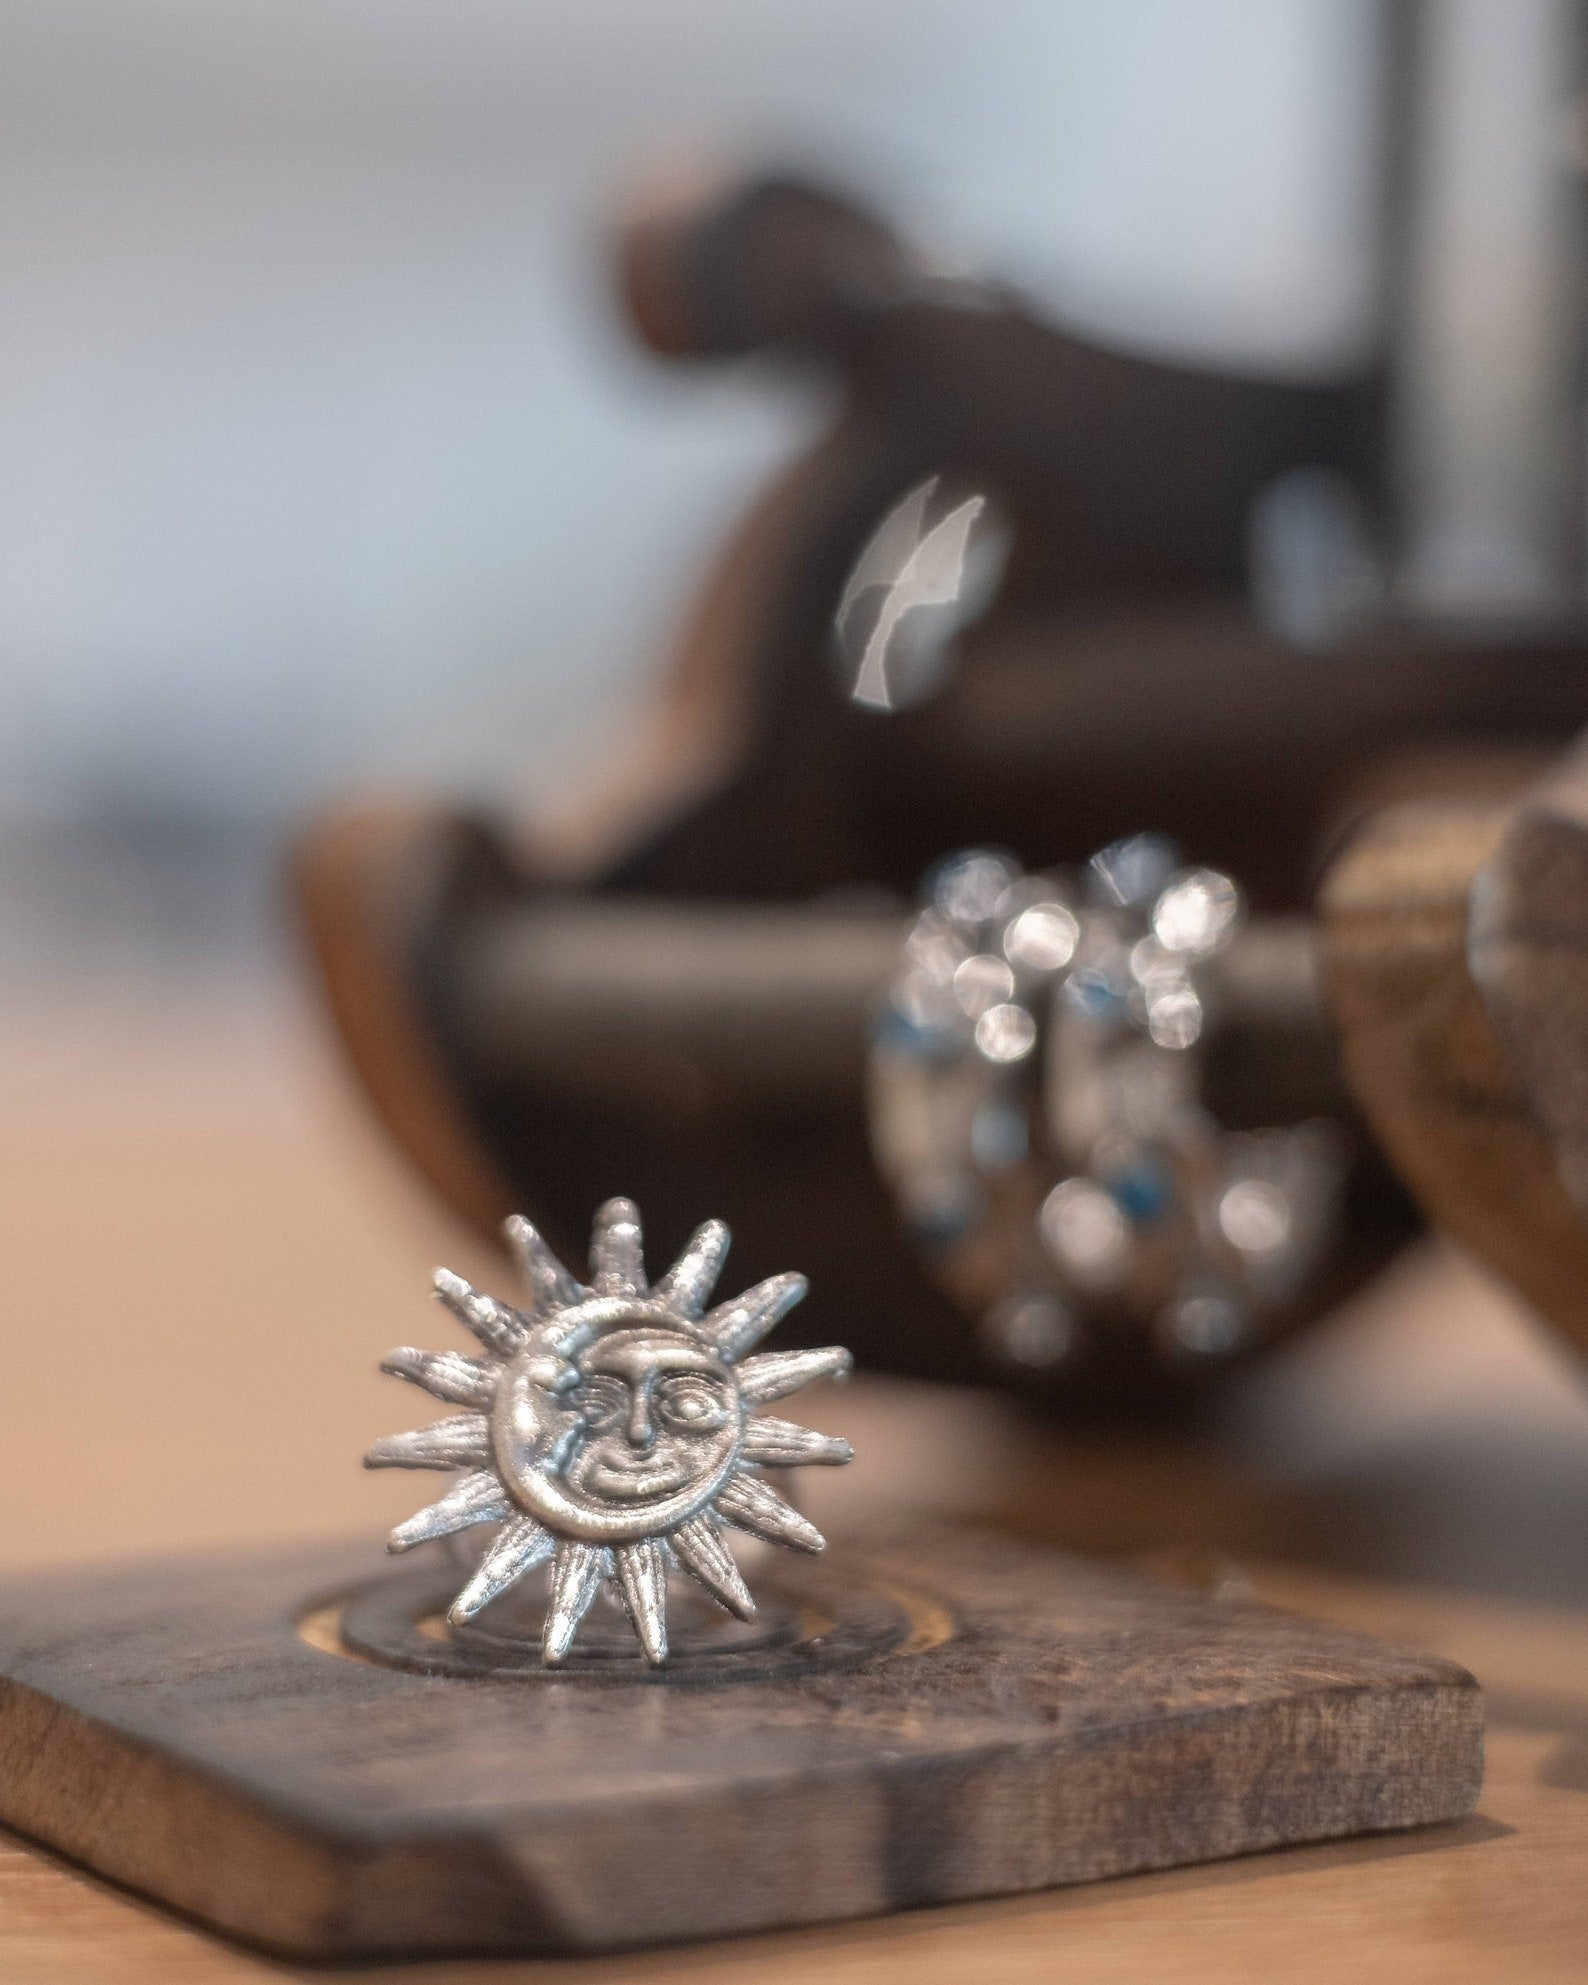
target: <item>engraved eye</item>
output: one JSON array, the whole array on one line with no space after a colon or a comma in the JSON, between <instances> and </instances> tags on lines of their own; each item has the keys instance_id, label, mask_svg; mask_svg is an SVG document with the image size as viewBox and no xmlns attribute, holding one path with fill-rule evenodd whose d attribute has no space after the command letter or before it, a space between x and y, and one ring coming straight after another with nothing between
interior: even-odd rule
<instances>
[{"instance_id":1,"label":"engraved eye","mask_svg":"<svg viewBox=\"0 0 1588 1985\"><path fill-rule=\"evenodd\" d=\"M611 1426L621 1418L627 1407L627 1387L620 1381L609 1376L597 1375L585 1381L576 1394L575 1403L586 1424L592 1428L599 1429Z\"/></svg>"},{"instance_id":2,"label":"engraved eye","mask_svg":"<svg viewBox=\"0 0 1588 1985\"><path fill-rule=\"evenodd\" d=\"M657 1388L656 1400L658 1415L665 1424L681 1432L700 1433L715 1431L724 1425L729 1415L729 1407L725 1389L718 1381L699 1375L683 1374L664 1379Z\"/></svg>"}]
</instances>

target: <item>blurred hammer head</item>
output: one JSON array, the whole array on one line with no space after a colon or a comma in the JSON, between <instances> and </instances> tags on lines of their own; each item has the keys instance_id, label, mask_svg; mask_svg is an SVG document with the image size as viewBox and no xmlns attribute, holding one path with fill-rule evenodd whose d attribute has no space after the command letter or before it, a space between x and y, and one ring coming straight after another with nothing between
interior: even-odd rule
<instances>
[{"instance_id":1,"label":"blurred hammer head","mask_svg":"<svg viewBox=\"0 0 1588 1985\"><path fill-rule=\"evenodd\" d=\"M918 291L930 277L886 225L857 203L802 180L775 175L746 179L699 169L663 171L650 178L620 228L617 253L620 287L632 321L651 350L670 358L724 358L763 348L809 353L840 346L853 319Z\"/></svg>"}]
</instances>

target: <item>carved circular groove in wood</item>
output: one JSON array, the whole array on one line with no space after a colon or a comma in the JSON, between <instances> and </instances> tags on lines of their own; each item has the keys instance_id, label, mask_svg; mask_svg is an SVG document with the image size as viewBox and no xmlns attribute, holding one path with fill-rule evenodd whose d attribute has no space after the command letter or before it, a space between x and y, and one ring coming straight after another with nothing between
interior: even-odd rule
<instances>
[{"instance_id":1,"label":"carved circular groove in wood","mask_svg":"<svg viewBox=\"0 0 1588 1985\"><path fill-rule=\"evenodd\" d=\"M668 1666L657 1670L638 1658L628 1621L615 1610L610 1621L592 1615L575 1655L550 1672L542 1662L534 1594L494 1609L491 1626L450 1627L444 1618L455 1577L439 1567L385 1575L311 1609L298 1620L299 1637L324 1652L414 1672L459 1678L545 1681L556 1676L612 1682L692 1684L771 1680L847 1670L924 1651L953 1637L957 1623L939 1603L924 1593L886 1583L847 1581L819 1566L785 1572L767 1591L753 1621L727 1619L703 1601L680 1617Z\"/></svg>"}]
</instances>

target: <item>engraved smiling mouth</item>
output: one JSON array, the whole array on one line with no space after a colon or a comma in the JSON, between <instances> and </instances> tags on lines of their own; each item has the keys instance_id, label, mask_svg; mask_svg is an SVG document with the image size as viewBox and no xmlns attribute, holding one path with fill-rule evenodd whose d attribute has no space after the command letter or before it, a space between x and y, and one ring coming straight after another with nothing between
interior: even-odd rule
<instances>
[{"instance_id":1,"label":"engraved smiling mouth","mask_svg":"<svg viewBox=\"0 0 1588 1985\"><path fill-rule=\"evenodd\" d=\"M676 1459L635 1453L620 1449L590 1459L582 1473L593 1483L608 1483L619 1492L633 1493L639 1490L677 1486L689 1477L690 1470Z\"/></svg>"}]
</instances>

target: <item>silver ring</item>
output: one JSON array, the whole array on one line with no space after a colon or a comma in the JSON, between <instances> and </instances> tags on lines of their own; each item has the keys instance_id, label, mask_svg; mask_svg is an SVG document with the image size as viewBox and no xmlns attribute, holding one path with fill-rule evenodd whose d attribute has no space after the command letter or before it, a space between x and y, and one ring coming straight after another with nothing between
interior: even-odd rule
<instances>
[{"instance_id":1,"label":"silver ring","mask_svg":"<svg viewBox=\"0 0 1588 1985\"><path fill-rule=\"evenodd\" d=\"M1316 1265L1333 1225L1345 1160L1339 1131L1324 1121L1242 1132L1220 1127L1202 1103L1200 1045L1214 1012L1207 964L1233 937L1243 914L1240 892L1225 874L1182 866L1170 842L1144 834L1102 850L1079 873L1026 875L1007 855L977 849L952 856L932 872L872 1035L868 1103L873 1152L907 1223L948 1291L979 1323L984 1348L1000 1362L1031 1368L1070 1366L1105 1332L1146 1333L1161 1358L1176 1363L1220 1358L1251 1346Z\"/></svg>"},{"instance_id":2,"label":"silver ring","mask_svg":"<svg viewBox=\"0 0 1588 1985\"><path fill-rule=\"evenodd\" d=\"M840 1347L752 1355L761 1340L807 1291L803 1276L784 1273L707 1309L730 1239L722 1221L705 1222L665 1276L647 1283L638 1210L628 1199L613 1199L596 1214L588 1287L569 1274L528 1221L515 1215L505 1226L529 1291L521 1306L500 1302L445 1269L435 1272L436 1297L477 1340L483 1357L401 1347L381 1367L464 1411L426 1427L382 1439L366 1455L366 1466L451 1470L460 1477L448 1493L391 1532L390 1549L398 1552L484 1524L497 1531L447 1615L460 1628L538 1568L548 1568L547 1610L539 1645L547 1665L564 1661L585 1613L604 1590L624 1606L647 1661L667 1660L667 1579L684 1571L722 1608L745 1620L756 1607L723 1534L724 1526L800 1551L820 1552L826 1540L764 1480L763 1469L849 1462L850 1443L756 1411L817 1379L847 1374L851 1356Z\"/></svg>"}]
</instances>

